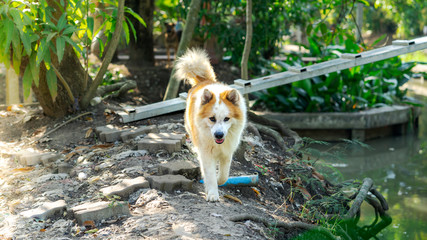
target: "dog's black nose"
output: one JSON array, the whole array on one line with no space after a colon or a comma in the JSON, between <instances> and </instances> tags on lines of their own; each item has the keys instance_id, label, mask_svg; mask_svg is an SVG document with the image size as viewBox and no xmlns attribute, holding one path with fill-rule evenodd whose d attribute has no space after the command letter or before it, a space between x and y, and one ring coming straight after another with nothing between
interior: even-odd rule
<instances>
[{"instance_id":1,"label":"dog's black nose","mask_svg":"<svg viewBox=\"0 0 427 240\"><path fill-rule=\"evenodd\" d=\"M215 138L220 139L222 139L224 137L224 133L222 132L215 132L214 134Z\"/></svg>"}]
</instances>

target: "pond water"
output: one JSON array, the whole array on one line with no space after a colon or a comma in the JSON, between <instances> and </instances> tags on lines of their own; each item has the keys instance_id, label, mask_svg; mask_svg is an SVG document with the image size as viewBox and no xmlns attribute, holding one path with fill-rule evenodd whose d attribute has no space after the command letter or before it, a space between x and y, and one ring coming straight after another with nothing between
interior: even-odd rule
<instances>
[{"instance_id":1,"label":"pond water","mask_svg":"<svg viewBox=\"0 0 427 240\"><path fill-rule=\"evenodd\" d=\"M343 179L357 179L362 180L366 177L373 179L375 185L386 199L389 205L388 213L393 219L391 224L376 235L380 239L414 239L416 240L427 239L427 97L421 96L415 96L424 103L419 123L419 129L417 133L405 136L385 138L366 142L372 149L352 147L347 149L347 153L341 161L327 161L341 172ZM359 226L368 225L374 220L375 216L373 208L365 202L362 206L362 214ZM424 86L427 93L427 81Z\"/></svg>"}]
</instances>

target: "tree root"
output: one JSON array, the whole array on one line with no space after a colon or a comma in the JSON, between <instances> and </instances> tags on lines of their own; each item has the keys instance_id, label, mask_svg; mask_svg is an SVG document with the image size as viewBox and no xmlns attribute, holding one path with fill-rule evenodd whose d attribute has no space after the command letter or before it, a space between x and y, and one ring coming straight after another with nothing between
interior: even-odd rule
<instances>
[{"instance_id":1,"label":"tree root","mask_svg":"<svg viewBox=\"0 0 427 240\"><path fill-rule=\"evenodd\" d=\"M120 97L124 95L130 90L136 88L137 86L136 82L133 80L126 80L126 81L115 83L111 85L102 86L98 87L97 91L97 95L99 96L103 96L111 92L116 91L118 91L109 96L116 98L114 97Z\"/></svg>"},{"instance_id":2,"label":"tree root","mask_svg":"<svg viewBox=\"0 0 427 240\"><path fill-rule=\"evenodd\" d=\"M365 199L369 191L372 187L373 183L372 179L368 178L363 179L363 183L350 209L344 217L344 219L350 219L356 216L357 213L360 209L360 207L362 203Z\"/></svg>"},{"instance_id":3,"label":"tree root","mask_svg":"<svg viewBox=\"0 0 427 240\"><path fill-rule=\"evenodd\" d=\"M288 148L281 135L276 131L270 128L263 125L254 123L254 125L260 133L263 133L267 135L272 137L283 151L286 151Z\"/></svg>"},{"instance_id":4,"label":"tree root","mask_svg":"<svg viewBox=\"0 0 427 240\"><path fill-rule=\"evenodd\" d=\"M269 222L267 219L257 216L249 214L240 214L242 215L238 215L230 217L229 220L233 222L237 222L249 220L254 222L263 223L266 227L271 228L280 228L289 229L291 230L297 228L305 230L314 230L324 235L330 239L336 239L336 237L328 230L326 228L315 225L305 223L301 222L293 222L287 223L279 221L273 221Z\"/></svg>"},{"instance_id":5,"label":"tree root","mask_svg":"<svg viewBox=\"0 0 427 240\"><path fill-rule=\"evenodd\" d=\"M260 124L264 125L269 126L277 130L281 134L285 136L292 137L294 140L296 145L300 144L302 141L301 137L294 131L285 126L284 124L277 120L269 119L262 116L260 116L256 114L252 111L248 111L248 117L250 121Z\"/></svg>"},{"instance_id":6,"label":"tree root","mask_svg":"<svg viewBox=\"0 0 427 240\"><path fill-rule=\"evenodd\" d=\"M272 137L283 151L286 151L288 148L283 140L282 135L290 137L294 139L294 148L298 148L302 141L301 137L295 132L290 129L277 120L272 120L258 115L251 111L248 111L248 116L249 120L253 122L251 127L255 126L257 130L249 129L253 132L260 137L259 132L267 135Z\"/></svg>"}]
</instances>

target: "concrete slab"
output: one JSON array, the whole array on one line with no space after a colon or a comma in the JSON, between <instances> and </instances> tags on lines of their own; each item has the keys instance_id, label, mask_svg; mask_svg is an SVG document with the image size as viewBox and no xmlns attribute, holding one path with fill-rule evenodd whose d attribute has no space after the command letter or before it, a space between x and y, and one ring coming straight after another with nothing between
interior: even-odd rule
<instances>
[{"instance_id":1,"label":"concrete slab","mask_svg":"<svg viewBox=\"0 0 427 240\"><path fill-rule=\"evenodd\" d=\"M72 208L74 216L79 224L82 225L86 221L90 221L99 222L104 219L108 219L112 217L117 217L125 215L130 215L129 207L127 202L122 201L118 202L112 202L102 201L104 202L86 203Z\"/></svg>"},{"instance_id":2,"label":"concrete slab","mask_svg":"<svg viewBox=\"0 0 427 240\"><path fill-rule=\"evenodd\" d=\"M130 194L137 190L141 188L149 188L149 182L143 177L138 177L134 179L125 179L120 183L113 186L106 187L101 189L101 193L102 192L104 196L110 196L117 195L123 198L127 198Z\"/></svg>"},{"instance_id":3,"label":"concrete slab","mask_svg":"<svg viewBox=\"0 0 427 240\"><path fill-rule=\"evenodd\" d=\"M181 149L181 140L161 139L147 139L145 138L138 142L138 150L142 150L144 149L149 151L150 152L156 152L160 150L165 150L169 153L171 153L182 150Z\"/></svg>"},{"instance_id":4,"label":"concrete slab","mask_svg":"<svg viewBox=\"0 0 427 240\"><path fill-rule=\"evenodd\" d=\"M181 175L164 175L160 176L151 176L147 177L147 179L150 183L150 187L161 191L172 192L179 189L188 191L192 190L192 181L188 179Z\"/></svg>"},{"instance_id":5,"label":"concrete slab","mask_svg":"<svg viewBox=\"0 0 427 240\"><path fill-rule=\"evenodd\" d=\"M191 162L187 161L176 161L174 162L170 162L163 164L159 165L158 170L159 174L164 175L168 174L177 175L182 175L189 179L199 179L200 177L200 168L195 164Z\"/></svg>"}]
</instances>

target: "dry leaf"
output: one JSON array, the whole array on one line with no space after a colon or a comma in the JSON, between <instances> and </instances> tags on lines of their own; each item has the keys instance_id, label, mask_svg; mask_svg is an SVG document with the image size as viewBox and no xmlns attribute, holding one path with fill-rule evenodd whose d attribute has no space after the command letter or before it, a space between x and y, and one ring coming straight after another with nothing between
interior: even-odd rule
<instances>
[{"instance_id":1,"label":"dry leaf","mask_svg":"<svg viewBox=\"0 0 427 240\"><path fill-rule=\"evenodd\" d=\"M74 150L76 151L88 149L90 147L86 146L77 146Z\"/></svg>"},{"instance_id":2,"label":"dry leaf","mask_svg":"<svg viewBox=\"0 0 427 240\"><path fill-rule=\"evenodd\" d=\"M89 138L91 135L93 131L93 128L90 128L86 131L85 138Z\"/></svg>"},{"instance_id":3,"label":"dry leaf","mask_svg":"<svg viewBox=\"0 0 427 240\"><path fill-rule=\"evenodd\" d=\"M102 149L110 148L114 146L114 144L97 144L99 145L95 145L90 148L91 149L101 148Z\"/></svg>"},{"instance_id":4,"label":"dry leaf","mask_svg":"<svg viewBox=\"0 0 427 240\"><path fill-rule=\"evenodd\" d=\"M15 172L27 172L31 171L35 169L35 167L25 167L21 168L16 168L11 171Z\"/></svg>"},{"instance_id":5,"label":"dry leaf","mask_svg":"<svg viewBox=\"0 0 427 240\"><path fill-rule=\"evenodd\" d=\"M256 194L258 198L261 194L259 190L255 187L251 187L251 188Z\"/></svg>"},{"instance_id":6,"label":"dry leaf","mask_svg":"<svg viewBox=\"0 0 427 240\"><path fill-rule=\"evenodd\" d=\"M84 226L88 229L95 229L96 225L95 227L95 222L92 220L88 220L83 222L83 226Z\"/></svg>"},{"instance_id":7,"label":"dry leaf","mask_svg":"<svg viewBox=\"0 0 427 240\"><path fill-rule=\"evenodd\" d=\"M47 230L43 228L44 229L40 229L40 232L45 232Z\"/></svg>"},{"instance_id":8,"label":"dry leaf","mask_svg":"<svg viewBox=\"0 0 427 240\"><path fill-rule=\"evenodd\" d=\"M68 153L65 157L65 161L69 161L73 156L77 154L76 152L72 152Z\"/></svg>"},{"instance_id":9,"label":"dry leaf","mask_svg":"<svg viewBox=\"0 0 427 240\"><path fill-rule=\"evenodd\" d=\"M311 195L306 188L305 188L301 186L296 186L296 188L298 188L303 196L306 200L310 200L311 199Z\"/></svg>"},{"instance_id":10,"label":"dry leaf","mask_svg":"<svg viewBox=\"0 0 427 240\"><path fill-rule=\"evenodd\" d=\"M239 198L229 195L224 195L224 197L232 200L241 204L243 204L241 200Z\"/></svg>"},{"instance_id":11,"label":"dry leaf","mask_svg":"<svg viewBox=\"0 0 427 240\"><path fill-rule=\"evenodd\" d=\"M113 115L106 115L106 123L111 123L115 118L115 116Z\"/></svg>"},{"instance_id":12,"label":"dry leaf","mask_svg":"<svg viewBox=\"0 0 427 240\"><path fill-rule=\"evenodd\" d=\"M86 121L93 122L93 118L89 116L86 116L85 119Z\"/></svg>"}]
</instances>

